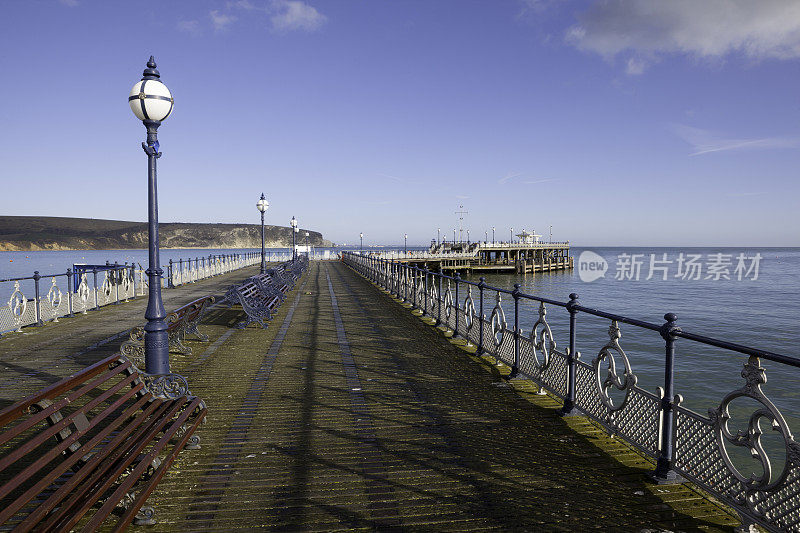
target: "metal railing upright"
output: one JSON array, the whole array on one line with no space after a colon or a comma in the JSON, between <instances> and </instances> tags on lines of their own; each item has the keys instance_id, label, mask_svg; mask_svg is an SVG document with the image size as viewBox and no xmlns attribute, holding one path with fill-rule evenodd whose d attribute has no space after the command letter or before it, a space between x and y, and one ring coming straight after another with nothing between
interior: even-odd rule
<instances>
[{"instance_id":1,"label":"metal railing upright","mask_svg":"<svg viewBox=\"0 0 800 533\"><path fill-rule=\"evenodd\" d=\"M343 251L342 261L356 272L416 308L477 348L478 354L487 354L511 368L509 377L525 377L562 400L561 414L589 416L611 433L626 440L655 462L652 479L660 484L691 481L734 509L740 515L745 529L755 523L771 531L800 531L800 444L794 438L784 415L762 389L767 379L762 359L779 364L781 373L800 366L800 359L684 331L677 324L677 315L666 312L663 323L658 324L582 306L576 293L570 294L567 302L524 293L517 283L512 290L489 286L482 277L478 283L386 258ZM690 355L700 344L747 356L741 372L743 382L710 406L706 416L682 405L683 397L676 392L675 359L677 342L691 344L681 351ZM632 362L622 347L622 324L653 335L663 343L663 386L654 394L638 386ZM580 316L591 316L608 321L608 337L591 362L581 360L576 336ZM550 309L563 309L568 315L568 347L558 348L547 316ZM527 336L520 327L521 305L534 305L536 319ZM738 457L749 454L761 468L756 474L743 469ZM509 327L504 310L504 299L513 301L513 322ZM732 430L732 413L746 420L745 429ZM763 438L765 428L772 428L770 447ZM478 292L477 307L472 291ZM742 409L742 401L751 405Z\"/></svg>"}]
</instances>

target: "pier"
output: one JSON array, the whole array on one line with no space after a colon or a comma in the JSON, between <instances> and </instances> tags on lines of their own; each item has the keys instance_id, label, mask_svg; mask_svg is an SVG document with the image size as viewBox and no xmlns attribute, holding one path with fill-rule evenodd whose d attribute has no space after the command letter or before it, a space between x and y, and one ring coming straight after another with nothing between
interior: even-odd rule
<instances>
[{"instance_id":1,"label":"pier","mask_svg":"<svg viewBox=\"0 0 800 533\"><path fill-rule=\"evenodd\" d=\"M208 421L198 429L202 448L183 451L146 503L156 508L157 531L226 531L264 527L274 530L315 531L347 529L384 530L516 530L577 531L586 529L731 531L739 522L736 514L689 484L657 485L646 480L654 465L651 459L586 416L560 417L561 398L540 388L534 381L510 376L512 368L492 356L475 354L475 346L410 303L378 287L340 262L314 261L266 328L234 329L242 314L238 308L214 308L201 326L209 342L187 340L192 355L170 353L172 368L188 378L192 392L206 401ZM141 323L141 301L131 301L101 313L82 315L1 338L4 405L12 400L106 356L123 339L126 329ZM248 267L165 292L168 307L202 294L222 293L227 286L257 272L257 267Z\"/></svg>"},{"instance_id":2,"label":"pier","mask_svg":"<svg viewBox=\"0 0 800 533\"><path fill-rule=\"evenodd\" d=\"M371 253L377 257L391 259L420 268L441 272L508 273L522 274L573 269L573 257L569 255L570 242L539 242L538 235L524 233L518 234L519 240L512 242L432 242L428 252L399 252Z\"/></svg>"}]
</instances>

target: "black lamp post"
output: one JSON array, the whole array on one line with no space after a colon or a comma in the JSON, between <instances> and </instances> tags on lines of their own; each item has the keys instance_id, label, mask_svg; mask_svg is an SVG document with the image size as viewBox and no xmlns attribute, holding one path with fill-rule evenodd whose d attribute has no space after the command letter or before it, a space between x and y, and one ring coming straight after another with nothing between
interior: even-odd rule
<instances>
[{"instance_id":1,"label":"black lamp post","mask_svg":"<svg viewBox=\"0 0 800 533\"><path fill-rule=\"evenodd\" d=\"M437 228L437 246L440 245L441 241L440 232L441 232L441 228Z\"/></svg>"},{"instance_id":2,"label":"black lamp post","mask_svg":"<svg viewBox=\"0 0 800 533\"><path fill-rule=\"evenodd\" d=\"M467 243L469 246L470 242L470 231L468 228L467 233Z\"/></svg>"},{"instance_id":3,"label":"black lamp post","mask_svg":"<svg viewBox=\"0 0 800 533\"><path fill-rule=\"evenodd\" d=\"M265 212L269 206L269 202L265 198L263 192L260 199L256 205L261 214L261 263L260 272L261 274L265 273L266 269L265 248L265 233L264 220Z\"/></svg>"},{"instance_id":4,"label":"black lamp post","mask_svg":"<svg viewBox=\"0 0 800 533\"><path fill-rule=\"evenodd\" d=\"M160 156L157 129L170 114L175 103L169 90L160 80L160 75L152 55L143 74L142 79L133 86L128 99L131 108L136 117L142 121L147 131L146 143L141 144L148 157L148 217L149 263L146 273L149 281L148 290L148 303L145 315L147 322L145 326L145 372L149 374L170 374L169 347L166 316L161 294L161 276L163 272L160 266L156 166L156 161Z\"/></svg>"},{"instance_id":5,"label":"black lamp post","mask_svg":"<svg viewBox=\"0 0 800 533\"><path fill-rule=\"evenodd\" d=\"M492 230L493 237L492 239L492 243L494 246L495 242L495 228L493 225Z\"/></svg>"},{"instance_id":6,"label":"black lamp post","mask_svg":"<svg viewBox=\"0 0 800 533\"><path fill-rule=\"evenodd\" d=\"M363 232L361 232L360 235L360 252L364 253L363 252Z\"/></svg>"},{"instance_id":7,"label":"black lamp post","mask_svg":"<svg viewBox=\"0 0 800 533\"><path fill-rule=\"evenodd\" d=\"M297 227L297 222L294 216L293 216L290 222L292 237L292 259L294 262L295 258L295 254L296 250L295 245L295 235Z\"/></svg>"},{"instance_id":8,"label":"black lamp post","mask_svg":"<svg viewBox=\"0 0 800 533\"><path fill-rule=\"evenodd\" d=\"M513 244L513 227L511 227L510 230L510 243Z\"/></svg>"},{"instance_id":9,"label":"black lamp post","mask_svg":"<svg viewBox=\"0 0 800 533\"><path fill-rule=\"evenodd\" d=\"M404 234L404 254L407 258L407 234Z\"/></svg>"}]
</instances>

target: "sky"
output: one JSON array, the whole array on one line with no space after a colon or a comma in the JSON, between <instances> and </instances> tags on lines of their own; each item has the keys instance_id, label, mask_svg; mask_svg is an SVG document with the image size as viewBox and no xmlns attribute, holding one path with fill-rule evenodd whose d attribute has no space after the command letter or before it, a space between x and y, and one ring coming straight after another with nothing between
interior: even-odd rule
<instances>
[{"instance_id":1,"label":"sky","mask_svg":"<svg viewBox=\"0 0 800 533\"><path fill-rule=\"evenodd\" d=\"M428 243L440 228L450 239L461 209L472 240L481 239L496 226L497 238L524 229L583 246L800 246L800 3L795 0L610 0L604 1L524 0L177 0L136 5L102 0L0 0L5 15L0 50L4 105L0 106L1 214L146 220L147 162L140 145L146 130L131 112L126 99L151 53L175 99L174 111L159 129L159 209L161 222L259 223L255 204L263 191L270 203L266 223L287 226L291 217L335 242L377 244Z\"/></svg>"}]
</instances>

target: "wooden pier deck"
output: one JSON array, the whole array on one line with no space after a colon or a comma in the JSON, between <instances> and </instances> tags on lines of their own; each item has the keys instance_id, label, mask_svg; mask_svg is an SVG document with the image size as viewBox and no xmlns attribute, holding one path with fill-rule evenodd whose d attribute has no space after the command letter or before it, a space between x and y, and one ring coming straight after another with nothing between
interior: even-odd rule
<instances>
[{"instance_id":1,"label":"wooden pier deck","mask_svg":"<svg viewBox=\"0 0 800 533\"><path fill-rule=\"evenodd\" d=\"M687 485L655 486L644 480L652 466L624 443L610 438L583 417L564 419L557 415L555 400L538 395L529 381L502 379L503 369L467 353L464 348L340 263L313 262L267 328L231 329L240 316L235 309L213 311L201 329L211 337L210 343L191 342L192 356L171 354L173 370L188 377L192 392L205 399L209 409L208 422L198 430L203 449L184 451L147 502L156 507L157 531L223 531L261 529L289 531L377 530L384 531L579 531L591 529L621 531L731 531L739 522L730 512ZM4 378L33 365L17 359L14 367L5 366ZM0 339L0 355L5 355L10 339ZM63 321L64 333L76 318ZM98 313L94 321L98 326L105 319Z\"/></svg>"}]
</instances>

